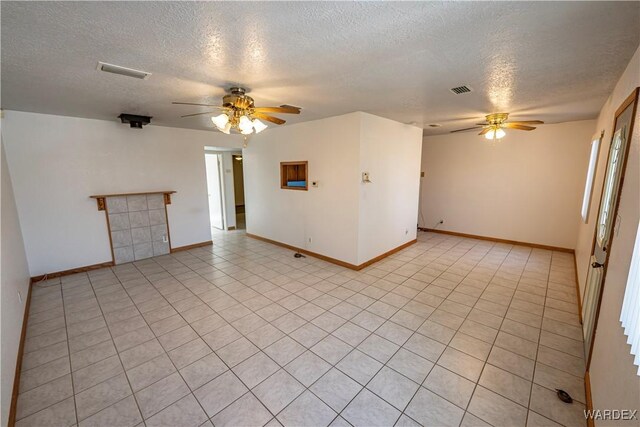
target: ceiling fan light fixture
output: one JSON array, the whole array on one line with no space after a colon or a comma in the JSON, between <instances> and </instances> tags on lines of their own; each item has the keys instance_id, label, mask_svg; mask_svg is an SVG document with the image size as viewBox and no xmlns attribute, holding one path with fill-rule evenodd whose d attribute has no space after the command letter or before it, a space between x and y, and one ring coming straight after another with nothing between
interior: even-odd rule
<instances>
[{"instance_id":1,"label":"ceiling fan light fixture","mask_svg":"<svg viewBox=\"0 0 640 427\"><path fill-rule=\"evenodd\" d=\"M232 126L230 122L226 122L228 123L223 127L222 128L218 127L218 129L222 132L226 134L230 134L230 129L231 131Z\"/></svg>"},{"instance_id":2,"label":"ceiling fan light fixture","mask_svg":"<svg viewBox=\"0 0 640 427\"><path fill-rule=\"evenodd\" d=\"M268 126L258 119L254 119L252 122L256 134L259 133L267 128L267 127Z\"/></svg>"},{"instance_id":3,"label":"ceiling fan light fixture","mask_svg":"<svg viewBox=\"0 0 640 427\"><path fill-rule=\"evenodd\" d=\"M244 115L242 116L241 116L238 123L238 127L242 134L246 135L252 133L253 131L253 124L251 120L245 115Z\"/></svg>"},{"instance_id":4,"label":"ceiling fan light fixture","mask_svg":"<svg viewBox=\"0 0 640 427\"><path fill-rule=\"evenodd\" d=\"M506 134L504 130L499 127L495 127L490 130L485 134L485 138L489 140L494 140L503 138Z\"/></svg>"},{"instance_id":5,"label":"ceiling fan light fixture","mask_svg":"<svg viewBox=\"0 0 640 427\"><path fill-rule=\"evenodd\" d=\"M225 127L229 122L229 117L228 115L223 113L217 116L211 117L211 119L214 124L217 128L221 130L225 128Z\"/></svg>"}]
</instances>

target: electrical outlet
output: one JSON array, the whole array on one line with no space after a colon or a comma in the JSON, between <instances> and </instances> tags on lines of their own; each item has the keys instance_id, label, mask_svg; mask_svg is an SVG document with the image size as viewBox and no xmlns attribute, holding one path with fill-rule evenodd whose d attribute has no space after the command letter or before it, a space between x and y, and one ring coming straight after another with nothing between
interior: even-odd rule
<instances>
[{"instance_id":1,"label":"electrical outlet","mask_svg":"<svg viewBox=\"0 0 640 427\"><path fill-rule=\"evenodd\" d=\"M168 237L165 233L162 237L162 241L166 243L167 241L168 243Z\"/></svg>"},{"instance_id":2,"label":"electrical outlet","mask_svg":"<svg viewBox=\"0 0 640 427\"><path fill-rule=\"evenodd\" d=\"M310 236L308 239L309 244L310 243L312 243L312 239Z\"/></svg>"},{"instance_id":3,"label":"electrical outlet","mask_svg":"<svg viewBox=\"0 0 640 427\"><path fill-rule=\"evenodd\" d=\"M439 224L444 224L444 219L440 219Z\"/></svg>"},{"instance_id":4,"label":"electrical outlet","mask_svg":"<svg viewBox=\"0 0 640 427\"><path fill-rule=\"evenodd\" d=\"M20 304L22 304L23 300L22 301L22 296L20 291L18 291L18 299Z\"/></svg>"}]
</instances>

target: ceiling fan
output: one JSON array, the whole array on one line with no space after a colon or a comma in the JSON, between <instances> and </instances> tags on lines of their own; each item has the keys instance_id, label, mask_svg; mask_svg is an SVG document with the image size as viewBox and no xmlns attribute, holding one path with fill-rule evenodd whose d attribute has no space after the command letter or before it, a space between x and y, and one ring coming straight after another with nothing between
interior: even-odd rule
<instances>
[{"instance_id":1,"label":"ceiling fan","mask_svg":"<svg viewBox=\"0 0 640 427\"><path fill-rule=\"evenodd\" d=\"M203 115L207 115L222 111L222 113L216 116L212 116L211 119L217 129L226 134L230 134L230 130L234 129L244 135L248 135L254 132L258 133L267 128L267 125L260 120L261 119L279 125L283 125L286 121L277 117L273 116L267 113L294 114L300 114L301 108L288 105L282 105L278 107L255 107L253 98L247 95L245 88L239 87L233 87L229 89L229 93L223 97L221 105L181 102L172 102L173 104L184 105L202 106L214 108L216 111L210 111L185 115L181 116L182 118Z\"/></svg>"},{"instance_id":2,"label":"ceiling fan","mask_svg":"<svg viewBox=\"0 0 640 427\"><path fill-rule=\"evenodd\" d=\"M506 134L504 129L510 129L531 131L537 128L529 125L538 124L543 124L544 122L539 120L521 121L517 121L507 122L509 114L507 113L494 113L485 116L486 120L485 123L477 123L477 126L461 129L451 131L451 133L461 132L479 129L483 129L478 135L484 135L486 138L491 140L503 138Z\"/></svg>"}]
</instances>

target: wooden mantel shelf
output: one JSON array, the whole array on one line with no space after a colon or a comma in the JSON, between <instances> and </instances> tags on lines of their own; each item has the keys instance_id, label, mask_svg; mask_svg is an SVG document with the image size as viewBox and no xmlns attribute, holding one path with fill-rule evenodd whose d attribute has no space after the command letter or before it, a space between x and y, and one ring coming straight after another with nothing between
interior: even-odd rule
<instances>
[{"instance_id":1,"label":"wooden mantel shelf","mask_svg":"<svg viewBox=\"0 0 640 427\"><path fill-rule=\"evenodd\" d=\"M171 204L171 195L177 192L173 190L167 190L165 191L151 191L145 192L125 193L107 194L95 195L91 195L90 198L96 199L99 212L100 211L104 211L106 207L105 200L108 197L119 197L132 196L152 194L164 194L164 199L165 205Z\"/></svg>"}]
</instances>

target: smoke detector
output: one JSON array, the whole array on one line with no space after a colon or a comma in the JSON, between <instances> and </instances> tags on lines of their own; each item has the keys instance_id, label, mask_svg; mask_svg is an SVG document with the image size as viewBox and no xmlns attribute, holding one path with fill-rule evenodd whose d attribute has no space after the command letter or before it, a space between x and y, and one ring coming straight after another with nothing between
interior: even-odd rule
<instances>
[{"instance_id":1,"label":"smoke detector","mask_svg":"<svg viewBox=\"0 0 640 427\"><path fill-rule=\"evenodd\" d=\"M152 73L134 69L116 65L103 62L98 62L97 70L110 73L121 75L138 79L146 80Z\"/></svg>"}]
</instances>

